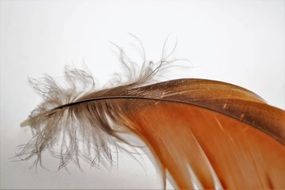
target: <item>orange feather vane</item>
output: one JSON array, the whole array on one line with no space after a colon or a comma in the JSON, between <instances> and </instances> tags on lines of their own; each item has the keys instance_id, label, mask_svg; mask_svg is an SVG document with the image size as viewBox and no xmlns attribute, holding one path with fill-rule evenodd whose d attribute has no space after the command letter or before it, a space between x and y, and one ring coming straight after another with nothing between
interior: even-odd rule
<instances>
[{"instance_id":1,"label":"orange feather vane","mask_svg":"<svg viewBox=\"0 0 285 190\"><path fill-rule=\"evenodd\" d=\"M269 188L278 189L285 189L285 114L284 110L268 105L262 98L250 91L235 85L217 81L201 79L179 79L156 83L150 83L158 72L167 68L172 61L167 61L165 57L156 63L144 63L139 71L128 63L126 54L120 48L120 57L123 64L129 71L131 82L114 87L101 90L94 90L94 79L87 71L66 68L65 75L68 87L62 87L55 80L48 76L43 81L31 80L32 85L42 96L44 100L21 125L30 126L34 134L33 138L26 144L19 154L23 160L36 156L36 163L41 162L42 152L49 149L53 155L60 158L60 168L65 166L69 161L74 161L79 164L79 157L89 160L93 164L100 161L107 161L112 162L112 146L122 150L125 145L135 146L123 134L129 134L142 140L154 156L163 176L164 188L166 187L166 176L169 175L174 181L175 188L186 189L265 189Z\"/></svg>"}]
</instances>

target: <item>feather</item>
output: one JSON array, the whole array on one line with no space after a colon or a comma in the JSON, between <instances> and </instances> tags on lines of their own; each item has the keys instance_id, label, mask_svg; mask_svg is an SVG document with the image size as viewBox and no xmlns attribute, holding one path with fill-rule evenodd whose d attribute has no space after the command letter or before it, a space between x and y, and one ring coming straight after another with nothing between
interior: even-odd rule
<instances>
[{"instance_id":1,"label":"feather","mask_svg":"<svg viewBox=\"0 0 285 190\"><path fill-rule=\"evenodd\" d=\"M130 60L120 47L120 60L130 73L129 77L130 83L100 90L95 90L95 84L92 75L83 70L66 68L65 73L66 86L63 87L48 75L42 81L34 80L29 80L44 100L20 126L30 126L34 135L30 141L24 146L19 155L24 160L36 157L35 163L41 163L42 152L48 149L56 157L60 158L59 168L63 167L72 160L79 165L79 158L83 158L93 163L112 163L112 146L124 150L124 145L135 146L124 135L129 134L141 139L153 154L160 169L164 180L164 189L166 185L166 176L170 175L174 181L177 188L184 189L221 189L225 188L234 189L248 189L285 188L285 111L269 105L255 93L241 87L224 82L202 79L179 79L155 83L151 83L152 79L158 72L167 68L174 60L168 61L164 57L157 63L149 62L144 62L140 70L129 66Z\"/></svg>"}]
</instances>

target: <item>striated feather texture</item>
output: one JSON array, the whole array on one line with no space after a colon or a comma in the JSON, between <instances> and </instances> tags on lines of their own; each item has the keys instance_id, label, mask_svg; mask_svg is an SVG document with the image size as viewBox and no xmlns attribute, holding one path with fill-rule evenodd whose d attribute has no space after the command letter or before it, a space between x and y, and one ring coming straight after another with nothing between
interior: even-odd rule
<instances>
[{"instance_id":1,"label":"striated feather texture","mask_svg":"<svg viewBox=\"0 0 285 190\"><path fill-rule=\"evenodd\" d=\"M280 189L285 188L285 114L284 110L268 105L262 98L250 91L235 85L217 81L201 79L180 79L156 83L151 83L154 76L160 71L166 68L175 60L167 61L169 54L156 63L144 61L140 70L130 65L130 60L120 47L120 60L129 72L130 83L101 90L95 90L95 84L92 76L87 72L82 70L66 68L65 72L66 86L62 87L48 75L43 81L31 80L33 87L42 95L44 102L39 105L21 125L30 126L34 134L33 138L24 147L19 154L24 160L36 156L36 163L41 161L42 152L49 149L54 156L60 158L60 168L73 161L79 164L79 157L96 164L112 162L112 146L124 150L124 144L134 146L128 139L124 138L124 134L129 134L140 138L152 152L162 173L165 188L166 175L170 175L174 181L176 187L182 189Z\"/></svg>"}]
</instances>

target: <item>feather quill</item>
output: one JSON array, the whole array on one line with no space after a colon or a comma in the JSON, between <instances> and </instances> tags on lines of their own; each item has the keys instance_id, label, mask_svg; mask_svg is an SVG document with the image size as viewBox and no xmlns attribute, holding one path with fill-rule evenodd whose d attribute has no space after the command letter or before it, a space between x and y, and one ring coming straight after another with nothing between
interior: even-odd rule
<instances>
[{"instance_id":1,"label":"feather quill","mask_svg":"<svg viewBox=\"0 0 285 190\"><path fill-rule=\"evenodd\" d=\"M95 84L92 75L83 70L66 68L65 73L65 79L68 87L62 87L53 78L46 76L42 81L30 80L33 86L42 96L44 100L20 126L30 126L34 135L19 154L24 160L36 156L36 163L41 162L42 152L49 149L54 156L60 158L59 169L71 161L78 163L80 157L88 160L92 163L112 162L112 146L123 149L124 144L133 146L131 142L123 137L125 133L130 134L141 139L152 152L161 170L164 181L164 188L167 173L173 178L177 188L186 189L215 189L232 188L236 189L279 188L285 188L285 117L284 110L268 105L263 99L254 93L241 87L223 82L203 79L179 79L156 83L151 83L153 78L158 72L167 68L174 60L166 60L171 55L164 55L158 63L144 61L140 71L129 65L130 61L123 49L119 48L121 61L129 72L129 83L101 90L94 90Z\"/></svg>"}]
</instances>

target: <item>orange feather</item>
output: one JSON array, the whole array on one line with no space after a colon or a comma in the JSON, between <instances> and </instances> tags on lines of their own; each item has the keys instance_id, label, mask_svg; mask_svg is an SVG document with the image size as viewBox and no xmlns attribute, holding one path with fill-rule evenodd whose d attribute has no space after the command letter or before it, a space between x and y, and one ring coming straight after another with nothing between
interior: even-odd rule
<instances>
[{"instance_id":1,"label":"orange feather","mask_svg":"<svg viewBox=\"0 0 285 190\"><path fill-rule=\"evenodd\" d=\"M26 145L19 154L24 160L36 156L36 163L41 161L43 151L49 149L54 156L60 158L60 168L65 166L69 161L74 161L79 165L79 158L83 157L92 163L97 160L112 161L112 152L110 147L114 146L123 149L122 144L133 145L130 141L124 137L125 133L138 137L145 143L156 159L156 163L160 167L164 182L164 189L166 185L166 175L172 178L176 187L182 189L285 189L285 111L265 103L263 99L254 93L238 86L222 82L202 79L181 79L152 84L148 83L168 62L162 59L154 68L152 64L143 64L141 71L137 73L137 79L124 85L98 91L94 89L94 82L92 76L85 71L67 69L65 73L68 87L62 87L50 77L46 77L42 82L32 81L34 88L42 95L44 100L31 114L27 120L23 122L22 126L30 125L35 135ZM125 55L122 51L122 62Z\"/></svg>"}]
</instances>

